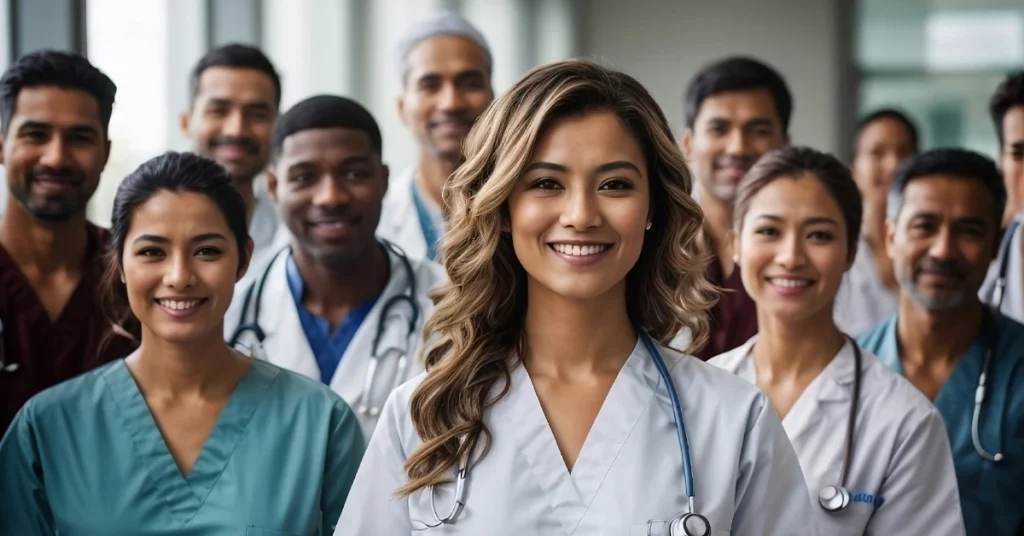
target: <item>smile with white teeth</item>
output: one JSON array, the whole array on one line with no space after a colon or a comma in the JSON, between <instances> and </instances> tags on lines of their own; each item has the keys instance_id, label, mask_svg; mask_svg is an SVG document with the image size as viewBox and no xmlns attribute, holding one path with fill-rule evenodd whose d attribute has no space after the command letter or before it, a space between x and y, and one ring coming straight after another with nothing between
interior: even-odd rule
<instances>
[{"instance_id":1,"label":"smile with white teeth","mask_svg":"<svg viewBox=\"0 0 1024 536\"><path fill-rule=\"evenodd\" d=\"M203 300L199 299L195 300L190 300L184 301L160 299L162 300L157 300L160 305L168 309L175 310L185 310L193 308L199 305Z\"/></svg>"},{"instance_id":2,"label":"smile with white teeth","mask_svg":"<svg viewBox=\"0 0 1024 536\"><path fill-rule=\"evenodd\" d=\"M809 287L813 281L806 279L776 278L771 278L770 280L773 285L781 287L792 288L798 288Z\"/></svg>"},{"instance_id":3,"label":"smile with white teeth","mask_svg":"<svg viewBox=\"0 0 1024 536\"><path fill-rule=\"evenodd\" d=\"M557 243L551 245L554 250L565 255L578 256L582 256L595 255L608 249L610 245L604 244L583 245L565 244Z\"/></svg>"}]
</instances>

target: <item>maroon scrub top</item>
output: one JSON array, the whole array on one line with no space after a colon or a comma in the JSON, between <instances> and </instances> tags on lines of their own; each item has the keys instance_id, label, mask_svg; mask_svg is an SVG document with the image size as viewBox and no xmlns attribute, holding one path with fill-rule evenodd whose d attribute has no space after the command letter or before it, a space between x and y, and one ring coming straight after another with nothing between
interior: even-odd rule
<instances>
[{"instance_id":1,"label":"maroon scrub top","mask_svg":"<svg viewBox=\"0 0 1024 536\"><path fill-rule=\"evenodd\" d=\"M0 245L0 320L4 324L0 339L3 362L7 365L17 364L17 370L0 370L0 437L4 433L21 407L36 393L114 359L125 356L135 346L126 339L115 336L100 355L99 347L109 328L100 311L97 298L99 283L104 269L103 256L109 245L109 232L88 223L87 261L81 280L56 321L52 321L21 269L5 248Z\"/></svg>"},{"instance_id":2,"label":"maroon scrub top","mask_svg":"<svg viewBox=\"0 0 1024 536\"><path fill-rule=\"evenodd\" d=\"M746 342L757 333L757 317L755 304L746 292L743 286L738 266L735 266L729 277L725 279L721 265L716 256L712 254L705 271L706 278L713 285L719 289L721 293L718 301L710 311L710 339L699 351L694 352L695 356L705 361L735 348Z\"/></svg>"}]
</instances>

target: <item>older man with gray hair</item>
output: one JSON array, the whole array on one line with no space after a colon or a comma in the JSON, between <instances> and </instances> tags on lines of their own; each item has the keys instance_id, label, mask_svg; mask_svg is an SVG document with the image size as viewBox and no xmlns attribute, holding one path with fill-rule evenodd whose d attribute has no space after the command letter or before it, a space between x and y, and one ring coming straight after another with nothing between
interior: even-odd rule
<instances>
[{"instance_id":1,"label":"older man with gray hair","mask_svg":"<svg viewBox=\"0 0 1024 536\"><path fill-rule=\"evenodd\" d=\"M397 62L402 91L398 99L398 111L403 123L415 136L419 150L415 165L392 180L384 200L382 216L377 232L379 236L397 244L411 257L437 259L435 246L445 230L441 194L445 182L462 160L462 144L474 122L493 100L491 52L485 38L473 25L457 14L442 12L412 26L397 43Z\"/></svg>"}]
</instances>

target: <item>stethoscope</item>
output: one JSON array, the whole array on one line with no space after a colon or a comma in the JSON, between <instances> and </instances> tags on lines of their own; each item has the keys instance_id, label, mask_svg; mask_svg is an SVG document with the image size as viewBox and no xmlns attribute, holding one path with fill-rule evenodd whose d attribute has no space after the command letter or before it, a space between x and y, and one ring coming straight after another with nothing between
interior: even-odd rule
<instances>
[{"instance_id":1,"label":"stethoscope","mask_svg":"<svg viewBox=\"0 0 1024 536\"><path fill-rule=\"evenodd\" d=\"M407 256L400 248L389 241L380 239L380 243L389 251L398 257L406 273L408 294L398 294L391 297L382 305L378 318L378 322L373 340L364 386L358 401L352 404L359 414L365 417L375 417L379 415L381 407L373 404L371 398L380 361L379 346L385 330L385 322L393 308L402 303L408 304L411 312L406 335L406 350L399 354L394 377L389 392L401 385L409 366L409 341L417 331L421 311L416 301L417 289L414 270ZM229 339L228 344L235 347L246 332L251 332L261 345L267 337L259 322L260 308L265 285L274 263L284 254L290 254L291 250L289 246L276 253L266 266L258 282L253 282L247 290L239 316L239 324ZM254 297L253 321L246 323L245 318Z\"/></svg>"},{"instance_id":2,"label":"stethoscope","mask_svg":"<svg viewBox=\"0 0 1024 536\"><path fill-rule=\"evenodd\" d=\"M652 357L659 374L666 385L671 402L679 446L682 458L684 487L687 495L688 511L677 516L669 522L669 536L711 536L711 526L709 520L704 516L696 512L692 475L692 467L687 437L679 397L666 365L659 351L648 335L642 333L640 338L648 352ZM429 488L431 507L436 523L427 527L431 528L446 524L453 524L465 505L465 484L468 474L468 460L464 459L459 462L456 475L455 501L447 516L441 518L436 510L434 485ZM647 522L649 531L653 522Z\"/></svg>"},{"instance_id":3,"label":"stethoscope","mask_svg":"<svg viewBox=\"0 0 1024 536\"><path fill-rule=\"evenodd\" d=\"M992 304L997 311L1001 310L1001 306L1004 298L1009 263L1010 251L1013 236L1020 223L1014 220L1008 228L1000 245L997 260L999 264L997 276L992 295Z\"/></svg>"},{"instance_id":4,"label":"stethoscope","mask_svg":"<svg viewBox=\"0 0 1024 536\"><path fill-rule=\"evenodd\" d=\"M999 304L995 304L995 311L984 310L983 323L987 338L987 346L982 370L979 376L978 385L976 389L972 419L971 431L973 445L978 454L984 459L997 463L1003 459L1003 453L990 453L982 446L980 438L980 417L982 408L986 395L987 379L994 353L994 349L998 346L998 329L995 316L999 314ZM1002 297L1000 292L1000 302Z\"/></svg>"},{"instance_id":5,"label":"stethoscope","mask_svg":"<svg viewBox=\"0 0 1024 536\"><path fill-rule=\"evenodd\" d=\"M846 508L850 502L850 494L846 487L848 480L853 451L854 433L859 407L859 399L862 377L862 355L858 344L851 337L847 336L853 348L854 354L855 368L852 399L847 424L844 460L837 484L828 484L820 490L818 496L819 505L828 512L837 512Z\"/></svg>"}]
</instances>

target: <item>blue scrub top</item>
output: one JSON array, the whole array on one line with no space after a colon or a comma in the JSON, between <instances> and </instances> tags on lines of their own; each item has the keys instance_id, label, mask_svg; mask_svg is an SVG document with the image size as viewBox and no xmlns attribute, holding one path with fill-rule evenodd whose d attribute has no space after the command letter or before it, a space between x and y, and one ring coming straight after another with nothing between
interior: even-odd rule
<instances>
[{"instance_id":1,"label":"blue scrub top","mask_svg":"<svg viewBox=\"0 0 1024 536\"><path fill-rule=\"evenodd\" d=\"M303 304L304 283L292 256L288 256L286 265L287 281L298 312L300 322L318 364L322 382L329 385L344 354L364 320L373 308L380 296L378 294L348 313L332 335L329 322L312 314Z\"/></svg>"},{"instance_id":2,"label":"blue scrub top","mask_svg":"<svg viewBox=\"0 0 1024 536\"><path fill-rule=\"evenodd\" d=\"M975 393L983 366L988 343L986 333L980 333L958 362L933 402L944 419L951 444L966 529L969 536L1011 535L1024 526L1024 443L1024 325L998 314L998 346L994 352L987 381L987 394L981 412L979 425L981 445L990 453L1003 453L1003 461L994 462L983 459L975 449L971 432ZM865 350L874 354L895 371L903 374L898 344L897 317L893 316L860 338L859 343Z\"/></svg>"}]
</instances>

